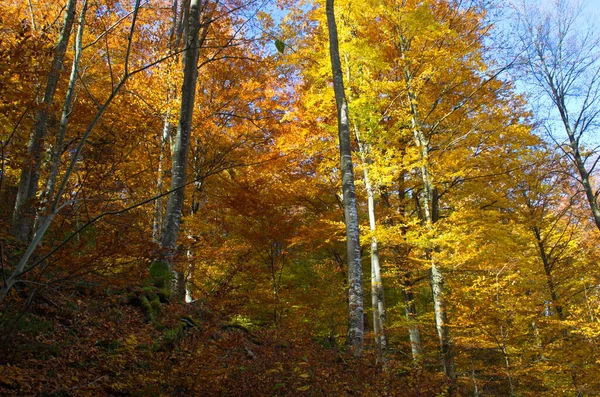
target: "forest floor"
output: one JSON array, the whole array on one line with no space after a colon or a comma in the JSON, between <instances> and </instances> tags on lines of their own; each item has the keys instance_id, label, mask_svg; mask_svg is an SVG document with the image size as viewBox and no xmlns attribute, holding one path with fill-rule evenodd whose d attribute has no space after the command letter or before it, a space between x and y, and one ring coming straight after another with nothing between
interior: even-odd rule
<instances>
[{"instance_id":1,"label":"forest floor","mask_svg":"<svg viewBox=\"0 0 600 397\"><path fill-rule=\"evenodd\" d=\"M395 368L392 363L385 367L377 363L370 351L360 359L355 358L340 346L328 346L309 337L270 327L248 327L220 319L219 314L197 304L165 304L154 322L146 321L140 307L132 304L127 291L116 292L83 284L71 288L37 294L28 304L26 291L20 291L22 302L29 306L4 310L0 318L0 395L15 396L274 396L300 395L319 396L438 395L440 383L422 378L427 376L423 371ZM438 383L438 387L424 390L423 385Z\"/></svg>"}]
</instances>

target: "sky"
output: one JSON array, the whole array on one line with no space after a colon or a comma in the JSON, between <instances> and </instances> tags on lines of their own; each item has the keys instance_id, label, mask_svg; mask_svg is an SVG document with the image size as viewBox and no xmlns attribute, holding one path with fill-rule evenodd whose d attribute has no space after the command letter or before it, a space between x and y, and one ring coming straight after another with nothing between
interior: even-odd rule
<instances>
[{"instance_id":1,"label":"sky","mask_svg":"<svg viewBox=\"0 0 600 397\"><path fill-rule=\"evenodd\" d=\"M544 127L537 131L542 137L551 138L545 133L552 131L553 140L560 142L566 141L566 135L558 113L554 105L546 95L540 95L540 88L530 83L534 80L524 79L515 80L515 89L527 97L538 120L545 120ZM582 4L583 11L575 27L577 31L584 31L591 29L596 35L600 36L600 0L564 0ZM501 35L492 40L505 49L497 54L500 66L505 63L501 60L507 55L503 52L507 50L508 58L503 59L510 59L512 54L516 54L516 48L510 49L512 45L505 45L513 42L514 38L516 18L505 15L505 19L501 22L495 24ZM553 8L554 0L510 0L514 4L520 4L522 9L523 1L534 9L544 10ZM582 140L587 147L594 147L600 144L600 128L591 128L586 134ZM573 117L581 107L581 102L577 96L570 96L567 101ZM595 70L600 67L600 61L596 61L591 69ZM600 111L600 99L596 103L595 109ZM585 81L581 80L583 88L590 85ZM509 71L509 75L516 76L513 72ZM596 122L600 122L597 117Z\"/></svg>"},{"instance_id":2,"label":"sky","mask_svg":"<svg viewBox=\"0 0 600 397\"><path fill-rule=\"evenodd\" d=\"M600 14L600 0L585 0L584 3L587 7L589 9L587 10L596 14Z\"/></svg>"}]
</instances>

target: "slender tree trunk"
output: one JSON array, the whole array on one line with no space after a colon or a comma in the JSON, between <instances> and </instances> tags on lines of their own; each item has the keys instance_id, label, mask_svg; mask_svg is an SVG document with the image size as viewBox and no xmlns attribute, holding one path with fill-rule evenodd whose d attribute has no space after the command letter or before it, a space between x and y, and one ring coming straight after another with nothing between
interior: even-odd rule
<instances>
[{"instance_id":1,"label":"slender tree trunk","mask_svg":"<svg viewBox=\"0 0 600 397\"><path fill-rule=\"evenodd\" d=\"M518 33L525 54L524 63L527 67L526 75L534 80L536 85L540 84L542 89L554 105L559 114L568 139L570 156L579 175L579 182L583 188L596 227L600 230L600 209L597 192L593 186L593 177L589 174L594 171L595 164L587 170L586 163L590 156L582 153L584 133L593 134L597 124L600 107L600 98L597 93L600 88L600 75L597 70L600 59L598 48L598 35L592 28L586 29L573 22L579 20L581 8L566 6L568 2L552 2L550 14L537 9L535 13L521 12L518 18L525 23ZM571 98L579 98L572 102Z\"/></svg>"},{"instance_id":2,"label":"slender tree trunk","mask_svg":"<svg viewBox=\"0 0 600 397\"><path fill-rule=\"evenodd\" d=\"M407 94L411 118L411 125L414 141L419 151L421 164L420 171L423 185L422 202L423 223L428 231L433 230L434 223L438 220L439 208L436 189L429 171L429 158L430 142L423 130L419 118L419 112L417 107L418 99L412 87L413 77L407 66L404 71L407 88ZM452 383L453 388L457 377L456 376L454 360L454 354L451 342L447 320L444 291L444 278L441 270L435 260L435 247L430 247L426 255L431 264L430 273L436 328L439 340L442 369L445 375ZM402 38L401 49L401 55L404 61L404 51L407 45Z\"/></svg>"},{"instance_id":3,"label":"slender tree trunk","mask_svg":"<svg viewBox=\"0 0 600 397\"><path fill-rule=\"evenodd\" d=\"M404 267L404 279L402 283L402 294L405 306L405 316L407 321L408 327L409 338L413 360L415 364L419 364L422 360L423 350L421 336L417 318L418 314L414 300L414 295L411 271L405 270L409 268L407 264ZM406 176L404 171L399 178L398 198L400 202L400 211L407 219L410 215L406 208L406 190L404 186ZM401 256L406 262L409 253L407 248L399 250ZM406 234L407 228L403 226L402 231L404 237Z\"/></svg>"},{"instance_id":4,"label":"slender tree trunk","mask_svg":"<svg viewBox=\"0 0 600 397\"><path fill-rule=\"evenodd\" d=\"M355 355L361 355L364 341L362 269L359 233L358 214L356 202L354 183L354 175L350 139L348 107L344 88L343 77L339 53L337 30L334 11L334 0L326 0L326 7L327 22L329 34L330 57L337 111L343 194L343 203L346 227L348 266L349 310L348 343L353 350Z\"/></svg>"},{"instance_id":5,"label":"slender tree trunk","mask_svg":"<svg viewBox=\"0 0 600 397\"><path fill-rule=\"evenodd\" d=\"M74 54L68 86L64 102L58 131L55 144L52 151L51 160L51 166L45 190L43 196L42 202L46 204L52 202L61 161L61 157L64 147L64 141L68 125L70 115L72 111L79 65L82 49L82 40L85 24L85 17L87 9L88 0L84 0L82 6L79 17L79 25L75 39Z\"/></svg>"},{"instance_id":6,"label":"slender tree trunk","mask_svg":"<svg viewBox=\"0 0 600 397\"><path fill-rule=\"evenodd\" d=\"M505 362L505 367L506 371L507 381L509 385L509 396L515 396L515 388L513 380L512 372L511 367L510 358L504 342L505 335L502 325L501 327L501 332L502 340L501 349Z\"/></svg>"},{"instance_id":7,"label":"slender tree trunk","mask_svg":"<svg viewBox=\"0 0 600 397\"><path fill-rule=\"evenodd\" d=\"M44 140L46 136L48 119L63 66L64 58L75 17L77 0L68 0L66 7L63 25L55 50L41 106L36 113L35 123L29 139L26 160L22 168L20 180L13 216L12 232L19 239L24 242L28 240L31 234L35 215L33 200L37 193L42 157L44 150Z\"/></svg>"},{"instance_id":8,"label":"slender tree trunk","mask_svg":"<svg viewBox=\"0 0 600 397\"><path fill-rule=\"evenodd\" d=\"M164 117L163 129L161 133L160 142L160 150L157 173L157 193L162 194L164 190L164 165L166 158L166 152L170 139L172 128L172 126L169 120L169 114L167 113ZM163 200L161 196L155 202L153 225L153 238L156 242L160 242L161 231L163 224Z\"/></svg>"},{"instance_id":9,"label":"slender tree trunk","mask_svg":"<svg viewBox=\"0 0 600 397\"><path fill-rule=\"evenodd\" d=\"M450 339L446 313L444 294L444 278L442 273L432 258L431 273L431 282L434 304L435 322L439 340L441 356L441 361L444 373L451 381L455 381L456 376L454 362L454 354Z\"/></svg>"},{"instance_id":10,"label":"slender tree trunk","mask_svg":"<svg viewBox=\"0 0 600 397\"><path fill-rule=\"evenodd\" d=\"M387 339L385 333L385 326L386 312L384 288L382 281L377 239L374 234L376 230L376 223L375 204L373 187L370 180L368 167L372 162L369 157L369 146L362 141L358 126L354 124L355 133L358 144L363 170L364 183L368 198L368 210L370 230L373 235L371 238L370 250L371 268L371 299L373 315L373 329L378 352L378 359L382 361L387 345Z\"/></svg>"},{"instance_id":11,"label":"slender tree trunk","mask_svg":"<svg viewBox=\"0 0 600 397\"><path fill-rule=\"evenodd\" d=\"M552 265L551 260L547 253L541 234L541 232L537 226L533 226L533 230L538 246L544 269L547 284L553 307L555 308L556 313L559 320L563 320L563 308L558 301L558 296L552 272Z\"/></svg>"},{"instance_id":12,"label":"slender tree trunk","mask_svg":"<svg viewBox=\"0 0 600 397\"><path fill-rule=\"evenodd\" d=\"M412 287L410 272L405 272L404 281L402 289L402 293L405 307L405 314L408 325L409 339L411 347L411 352L414 362L418 364L421 361L423 352L421 336L417 321L416 322L417 314L416 307L414 301L414 293Z\"/></svg>"},{"instance_id":13,"label":"slender tree trunk","mask_svg":"<svg viewBox=\"0 0 600 397\"><path fill-rule=\"evenodd\" d=\"M159 139L160 151L157 172L157 193L162 194L164 190L164 174L166 158L166 153L168 145L172 137L173 126L170 120L170 106L167 106L167 110L164 115L163 128ZM177 51L183 30L179 31L178 26L178 0L173 0L172 7L172 13L171 28L169 34L169 52ZM153 237L154 241L159 242L163 223L163 198L161 197L155 201L155 205L153 223ZM167 103L176 95L175 88L171 81L167 81L166 97ZM168 61L171 67L176 65L179 58L175 57L176 58Z\"/></svg>"},{"instance_id":14,"label":"slender tree trunk","mask_svg":"<svg viewBox=\"0 0 600 397\"><path fill-rule=\"evenodd\" d=\"M33 7L31 0L28 0L28 7L30 14L32 26L33 31L37 31L37 25L35 19L35 17Z\"/></svg>"},{"instance_id":15,"label":"slender tree trunk","mask_svg":"<svg viewBox=\"0 0 600 397\"><path fill-rule=\"evenodd\" d=\"M87 127L72 157L68 167L63 177L53 201L48 215L43 218L25 252L20 259L11 275L6 279L4 284L0 290L0 304L5 299L8 293L25 271L30 259L39 243L42 241L51 223L62 207L69 204L70 202L60 204L61 198L67 188L67 184L73 172L88 138L112 102L123 87L131 75L129 71L129 62L131 51L133 34L135 30L137 18L141 0L136 0L132 14L132 21L128 37L128 43L125 55L124 68L124 72L123 76L98 111Z\"/></svg>"},{"instance_id":16,"label":"slender tree trunk","mask_svg":"<svg viewBox=\"0 0 600 397\"><path fill-rule=\"evenodd\" d=\"M454 382L456 377L454 362L454 355L450 339L445 305L444 286L444 277L440 269L435 260L435 250L432 246L426 255L431 264L430 273L430 277L434 306L435 322L439 340L442 369L447 378ZM436 191L433 185L429 172L429 160L428 162L429 143L422 131L418 123L418 113L414 104L414 98L411 98L412 125L416 143L420 149L421 159L421 174L423 186L423 192L422 197L423 203L422 208L424 216L424 220L427 230L432 231L433 225L437 220L438 214Z\"/></svg>"},{"instance_id":17,"label":"slender tree trunk","mask_svg":"<svg viewBox=\"0 0 600 397\"><path fill-rule=\"evenodd\" d=\"M568 134L573 157L575 161L575 165L581 179L581 184L583 187L596 227L600 230L600 209L598 203L596 194L592 185L590 175L585 166L585 164L580 151L578 139L576 139L567 122L565 120L565 124Z\"/></svg>"},{"instance_id":18,"label":"slender tree trunk","mask_svg":"<svg viewBox=\"0 0 600 397\"><path fill-rule=\"evenodd\" d=\"M539 360L544 360L546 359L544 355L544 347L541 339L539 330L535 321L531 321L531 325L534 337L534 342L536 347L537 347L539 354L538 356Z\"/></svg>"},{"instance_id":19,"label":"slender tree trunk","mask_svg":"<svg viewBox=\"0 0 600 397\"><path fill-rule=\"evenodd\" d=\"M186 181L186 172L195 99L197 78L198 73L197 68L199 55L201 22L200 24L201 0L190 0L189 13L185 34L184 55L184 72L181 93L181 104L178 124L172 158L171 177L171 190L175 190L169 196L160 241L161 252L157 261L152 265L157 268L162 268L161 274L165 267L173 274L174 280L172 284L172 296L175 300L182 301L185 297L185 290L183 273L175 270L173 265L180 226L185 192L184 186Z\"/></svg>"},{"instance_id":20,"label":"slender tree trunk","mask_svg":"<svg viewBox=\"0 0 600 397\"><path fill-rule=\"evenodd\" d=\"M559 93L559 90L555 87L554 80L552 75L547 75L546 78L554 98L553 99L560 113L561 119L569 140L569 146L571 150L571 155L580 178L580 182L582 186L592 214L596 226L600 231L600 208L598 204L597 196L592 185L590 174L586 168L584 159L581 153L580 142L580 137L576 136L576 131L571 125L568 114L568 110L565 104L565 97Z\"/></svg>"}]
</instances>

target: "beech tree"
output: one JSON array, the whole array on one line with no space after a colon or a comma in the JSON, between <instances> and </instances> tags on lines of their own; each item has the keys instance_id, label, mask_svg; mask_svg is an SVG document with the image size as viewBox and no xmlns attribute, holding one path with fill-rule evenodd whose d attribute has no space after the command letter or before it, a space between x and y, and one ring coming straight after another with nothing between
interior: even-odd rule
<instances>
[{"instance_id":1,"label":"beech tree","mask_svg":"<svg viewBox=\"0 0 600 397\"><path fill-rule=\"evenodd\" d=\"M185 191L187 163L196 91L198 61L200 46L200 30L204 30L204 38L208 28L208 24L201 25L201 16L209 1L190 0L188 17L184 38L185 42L183 59L184 67L183 81L181 91L181 105L177 130L175 141L171 171L171 193L168 199L164 224L160 237L160 250L159 257L153 262L150 272L163 279L162 284L171 280L169 275L173 270L173 263L180 226ZM185 292L183 274L176 272L173 289L174 297L178 300L183 300Z\"/></svg>"},{"instance_id":2,"label":"beech tree","mask_svg":"<svg viewBox=\"0 0 600 397\"><path fill-rule=\"evenodd\" d=\"M338 130L340 154L340 171L342 175L343 203L346 227L348 274L348 299L349 309L348 342L353 349L356 355L360 355L362 351L364 335L362 271L359 224L354 183L354 174L350 138L349 115L338 46L338 35L335 17L333 0L326 0L327 23L329 35L329 44L331 67L333 78L333 84L337 109Z\"/></svg>"}]
</instances>

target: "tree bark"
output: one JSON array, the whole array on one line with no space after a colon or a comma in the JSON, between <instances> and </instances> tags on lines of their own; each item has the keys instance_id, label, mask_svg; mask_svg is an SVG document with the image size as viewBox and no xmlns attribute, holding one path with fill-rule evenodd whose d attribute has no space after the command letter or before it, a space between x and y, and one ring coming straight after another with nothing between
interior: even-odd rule
<instances>
[{"instance_id":1,"label":"tree bark","mask_svg":"<svg viewBox=\"0 0 600 397\"><path fill-rule=\"evenodd\" d=\"M348 332L347 342L353 350L354 354L358 356L362 354L364 340L362 268L361 257L358 218L354 182L354 175L350 139L348 105L346 99L338 45L338 39L333 0L326 0L326 10L329 39L330 58L337 111L338 130L342 179L344 213L345 217L347 242L349 315Z\"/></svg>"},{"instance_id":2,"label":"tree bark","mask_svg":"<svg viewBox=\"0 0 600 397\"><path fill-rule=\"evenodd\" d=\"M25 242L30 238L34 221L35 213L33 200L37 194L42 156L44 149L44 140L46 136L49 113L53 103L54 97L64 62L64 58L75 17L77 0L68 0L62 27L58 41L55 48L52 62L41 106L36 113L35 121L28 145L27 156L22 168L13 216L12 233L20 240Z\"/></svg>"},{"instance_id":3,"label":"tree bark","mask_svg":"<svg viewBox=\"0 0 600 397\"><path fill-rule=\"evenodd\" d=\"M550 295L553 307L555 308L556 313L559 320L563 320L563 308L560 304L558 300L558 296L554 279L552 272L553 265L552 260L548 254L541 233L540 229L536 226L534 226L533 229L542 262L544 267L544 271L546 276L546 280Z\"/></svg>"},{"instance_id":4,"label":"tree bark","mask_svg":"<svg viewBox=\"0 0 600 397\"><path fill-rule=\"evenodd\" d=\"M160 138L160 151L157 170L157 192L160 196L164 190L164 176L167 146L172 138L173 125L170 120L170 112L171 108L168 104L164 117L163 127ZM172 13L171 28L169 32L169 43L168 48L170 52L176 51L180 42L183 29L179 32L178 25L178 0L173 0L172 7ZM160 237L163 225L163 198L161 196L155 203L153 223L153 238L156 242L160 242ZM168 103L176 94L176 87L171 81L167 81L166 98ZM174 67L178 63L179 57L169 60L170 67ZM187 6L184 3L183 7Z\"/></svg>"},{"instance_id":5,"label":"tree bark","mask_svg":"<svg viewBox=\"0 0 600 397\"><path fill-rule=\"evenodd\" d=\"M403 265L404 273L404 279L402 283L402 295L405 307L405 316L407 321L408 327L409 338L413 360L414 364L418 364L422 361L423 349L421 336L417 318L418 314L414 300L414 295L412 277L408 264ZM405 185L406 172L402 172L399 179L398 196L400 203L399 211L404 217L408 219L410 215L405 204L407 197ZM403 261L407 261L410 251L406 248L399 248L398 253L403 259ZM403 226L402 231L403 238L406 236L407 228Z\"/></svg>"},{"instance_id":6,"label":"tree bark","mask_svg":"<svg viewBox=\"0 0 600 397\"><path fill-rule=\"evenodd\" d=\"M200 22L201 6L201 0L191 0L189 6L189 13L185 34L184 55L183 59L184 65L184 72L181 93L181 104L177 129L173 151L171 173L171 190L175 190L169 196L162 231L160 237L160 252L157 260L165 264L173 275L173 280L171 294L174 300L182 301L185 297L185 290L183 273L174 269L174 260L181 221L185 192L184 186L186 181L187 160L189 149L198 71L197 71L200 43L200 31L202 26Z\"/></svg>"},{"instance_id":7,"label":"tree bark","mask_svg":"<svg viewBox=\"0 0 600 397\"><path fill-rule=\"evenodd\" d=\"M164 190L164 173L166 153L171 134L172 128L171 122L169 120L169 114L167 113L164 117L163 129L160 138L160 150L157 173L157 184L156 186L158 194L162 194ZM163 225L163 199L161 198L157 199L155 203L153 223L153 238L156 242L160 242L161 232Z\"/></svg>"}]
</instances>

